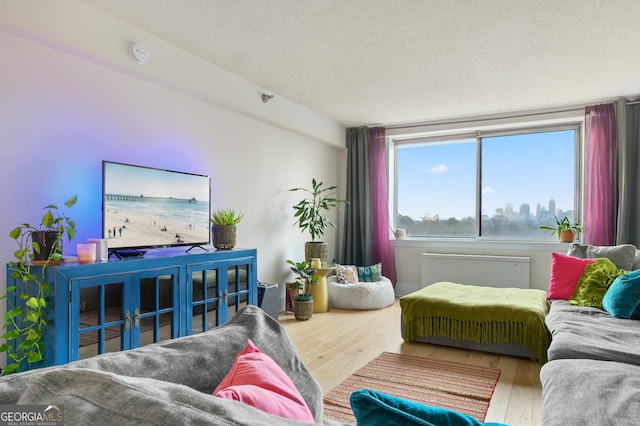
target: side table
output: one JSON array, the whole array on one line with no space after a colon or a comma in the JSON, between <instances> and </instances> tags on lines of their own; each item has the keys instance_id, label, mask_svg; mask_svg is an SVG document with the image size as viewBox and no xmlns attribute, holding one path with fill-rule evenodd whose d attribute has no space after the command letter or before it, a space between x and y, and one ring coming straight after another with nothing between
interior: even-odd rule
<instances>
[{"instance_id":1,"label":"side table","mask_svg":"<svg viewBox=\"0 0 640 426\"><path fill-rule=\"evenodd\" d=\"M313 313L323 313L329 311L328 297L326 277L332 271L334 271L335 267L327 268L317 268L314 275L318 278L316 284L310 286L310 292L313 296L314 305L313 306Z\"/></svg>"}]
</instances>

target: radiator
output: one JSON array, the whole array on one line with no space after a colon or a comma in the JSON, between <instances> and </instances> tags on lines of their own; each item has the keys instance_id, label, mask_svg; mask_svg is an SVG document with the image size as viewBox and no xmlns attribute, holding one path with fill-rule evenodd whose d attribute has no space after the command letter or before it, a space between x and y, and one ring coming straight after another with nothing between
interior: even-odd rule
<instances>
[{"instance_id":1,"label":"radiator","mask_svg":"<svg viewBox=\"0 0 640 426\"><path fill-rule=\"evenodd\" d=\"M530 272L530 257L480 255L426 253L422 253L421 274L423 287L442 281L446 281L463 284L505 288L509 287L522 288L529 288Z\"/></svg>"}]
</instances>

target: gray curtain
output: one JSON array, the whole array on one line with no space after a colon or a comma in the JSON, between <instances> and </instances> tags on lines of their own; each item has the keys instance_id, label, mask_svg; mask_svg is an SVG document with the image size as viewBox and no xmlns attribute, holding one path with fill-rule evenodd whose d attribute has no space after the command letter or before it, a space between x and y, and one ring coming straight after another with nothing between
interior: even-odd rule
<instances>
[{"instance_id":1,"label":"gray curtain","mask_svg":"<svg viewBox=\"0 0 640 426\"><path fill-rule=\"evenodd\" d=\"M371 221L369 179L369 135L367 127L347 128L347 148L348 152L347 163L347 182L346 199L349 203L345 208L345 226L343 250L341 263L352 265L373 265L373 258L371 238Z\"/></svg>"},{"instance_id":2,"label":"gray curtain","mask_svg":"<svg viewBox=\"0 0 640 426\"><path fill-rule=\"evenodd\" d=\"M640 247L640 198L639 194L640 182L640 131L640 104L636 103L624 106L624 131L619 134L625 136L619 137L618 152L618 175L619 187L617 231L616 243L620 244L627 243Z\"/></svg>"}]
</instances>

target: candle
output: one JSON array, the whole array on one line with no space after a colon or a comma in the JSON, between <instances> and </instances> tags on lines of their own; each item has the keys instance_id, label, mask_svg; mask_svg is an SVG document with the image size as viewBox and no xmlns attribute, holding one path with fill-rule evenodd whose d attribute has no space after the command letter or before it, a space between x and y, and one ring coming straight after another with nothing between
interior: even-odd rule
<instances>
[{"instance_id":1,"label":"candle","mask_svg":"<svg viewBox=\"0 0 640 426\"><path fill-rule=\"evenodd\" d=\"M406 236L406 229L402 228L397 228L395 234L395 236L397 240L401 240L405 238Z\"/></svg>"},{"instance_id":2,"label":"candle","mask_svg":"<svg viewBox=\"0 0 640 426\"><path fill-rule=\"evenodd\" d=\"M82 264L87 263L91 263L95 262L96 258L96 243L88 243L82 244L77 244L77 248L78 262Z\"/></svg>"},{"instance_id":3,"label":"candle","mask_svg":"<svg viewBox=\"0 0 640 426\"><path fill-rule=\"evenodd\" d=\"M322 268L321 267L321 260L318 258L312 258L311 261L311 265L310 263L311 268L316 269Z\"/></svg>"}]
</instances>

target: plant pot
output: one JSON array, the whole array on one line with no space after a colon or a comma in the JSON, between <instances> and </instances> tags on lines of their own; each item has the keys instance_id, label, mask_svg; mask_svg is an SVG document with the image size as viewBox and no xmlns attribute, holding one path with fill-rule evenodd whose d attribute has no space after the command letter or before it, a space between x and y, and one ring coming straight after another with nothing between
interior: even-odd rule
<instances>
[{"instance_id":1,"label":"plant pot","mask_svg":"<svg viewBox=\"0 0 640 426\"><path fill-rule=\"evenodd\" d=\"M574 241L575 239L575 233L569 230L564 230L566 231L562 231L559 237L560 242L566 242L570 243Z\"/></svg>"},{"instance_id":2,"label":"plant pot","mask_svg":"<svg viewBox=\"0 0 640 426\"><path fill-rule=\"evenodd\" d=\"M294 314L295 318L302 321L307 320L311 318L313 314L313 299L305 300L300 300L297 296L293 302Z\"/></svg>"},{"instance_id":3,"label":"plant pot","mask_svg":"<svg viewBox=\"0 0 640 426\"><path fill-rule=\"evenodd\" d=\"M33 249L33 264L45 264L51 255L56 250L61 253L62 251L62 234L57 231L34 231L31 235L31 240L39 245L40 249L40 254ZM51 260L50 264L60 263L60 260Z\"/></svg>"},{"instance_id":4,"label":"plant pot","mask_svg":"<svg viewBox=\"0 0 640 426\"><path fill-rule=\"evenodd\" d=\"M235 247L236 241L236 225L212 225L213 239L213 246L217 249L231 249Z\"/></svg>"},{"instance_id":5,"label":"plant pot","mask_svg":"<svg viewBox=\"0 0 640 426\"><path fill-rule=\"evenodd\" d=\"M328 265L328 256L329 258L328 249L328 243L324 242L305 242L305 261L310 263L313 258L320 258L322 266Z\"/></svg>"}]
</instances>

